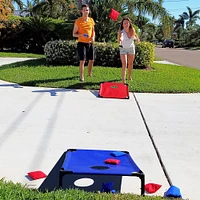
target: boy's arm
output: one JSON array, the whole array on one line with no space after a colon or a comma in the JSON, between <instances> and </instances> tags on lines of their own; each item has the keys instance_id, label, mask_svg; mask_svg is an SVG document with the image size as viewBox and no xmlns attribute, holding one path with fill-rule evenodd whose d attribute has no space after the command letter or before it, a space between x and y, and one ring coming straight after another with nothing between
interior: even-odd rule
<instances>
[{"instance_id":1,"label":"boy's arm","mask_svg":"<svg viewBox=\"0 0 200 200\"><path fill-rule=\"evenodd\" d=\"M95 30L93 25L92 30L92 36L91 34L92 39L91 42L94 43L95 39Z\"/></svg>"},{"instance_id":2,"label":"boy's arm","mask_svg":"<svg viewBox=\"0 0 200 200\"><path fill-rule=\"evenodd\" d=\"M73 32L73 37L78 37L76 38L80 37L83 37L83 34L78 34L78 27L75 23L74 25Z\"/></svg>"}]
</instances>

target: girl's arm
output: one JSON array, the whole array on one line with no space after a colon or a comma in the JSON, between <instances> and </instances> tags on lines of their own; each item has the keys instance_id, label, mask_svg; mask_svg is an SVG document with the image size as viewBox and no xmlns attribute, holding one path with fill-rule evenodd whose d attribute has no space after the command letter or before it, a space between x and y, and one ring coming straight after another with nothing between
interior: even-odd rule
<instances>
[{"instance_id":1,"label":"girl's arm","mask_svg":"<svg viewBox=\"0 0 200 200\"><path fill-rule=\"evenodd\" d=\"M140 40L137 34L135 32L134 39L138 42L140 42Z\"/></svg>"},{"instance_id":2,"label":"girl's arm","mask_svg":"<svg viewBox=\"0 0 200 200\"><path fill-rule=\"evenodd\" d=\"M122 39L122 34L120 30L118 32L118 44L121 45Z\"/></svg>"},{"instance_id":3,"label":"girl's arm","mask_svg":"<svg viewBox=\"0 0 200 200\"><path fill-rule=\"evenodd\" d=\"M135 41L140 42L140 40L136 32L134 26L133 29L133 36L134 40L137 40Z\"/></svg>"}]
</instances>

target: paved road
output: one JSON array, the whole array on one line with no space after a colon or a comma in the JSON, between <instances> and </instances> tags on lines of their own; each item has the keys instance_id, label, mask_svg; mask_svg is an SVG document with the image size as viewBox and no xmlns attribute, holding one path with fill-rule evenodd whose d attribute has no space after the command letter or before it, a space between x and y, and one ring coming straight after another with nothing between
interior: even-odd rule
<instances>
[{"instance_id":1,"label":"paved road","mask_svg":"<svg viewBox=\"0 0 200 200\"><path fill-rule=\"evenodd\" d=\"M161 58L166 60L180 65L187 66L198 69L200 69L200 51L194 50L177 49L167 48L155 47L155 56L159 58Z\"/></svg>"}]
</instances>

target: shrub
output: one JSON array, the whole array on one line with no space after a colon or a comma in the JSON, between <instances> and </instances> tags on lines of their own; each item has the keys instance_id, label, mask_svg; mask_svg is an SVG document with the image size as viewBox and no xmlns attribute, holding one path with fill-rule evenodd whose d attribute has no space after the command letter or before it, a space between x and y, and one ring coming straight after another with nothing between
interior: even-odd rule
<instances>
[{"instance_id":1,"label":"shrub","mask_svg":"<svg viewBox=\"0 0 200 200\"><path fill-rule=\"evenodd\" d=\"M55 28L54 33L57 37L58 38L62 40L72 40L74 39L72 33L73 28L74 24L74 22L70 22L62 20L56 19L52 19L52 23L54 24Z\"/></svg>"},{"instance_id":2,"label":"shrub","mask_svg":"<svg viewBox=\"0 0 200 200\"><path fill-rule=\"evenodd\" d=\"M154 45L152 43L146 42L141 42L136 44L136 55L135 64L137 68L141 68L148 67L152 66L154 59Z\"/></svg>"},{"instance_id":3,"label":"shrub","mask_svg":"<svg viewBox=\"0 0 200 200\"><path fill-rule=\"evenodd\" d=\"M54 41L50 41L46 43L44 48L44 52L46 59L46 61L50 64L62 64L73 65L77 65L78 63L76 46L78 42L74 41L68 40L70 41L64 40L56 40Z\"/></svg>"},{"instance_id":4,"label":"shrub","mask_svg":"<svg viewBox=\"0 0 200 200\"><path fill-rule=\"evenodd\" d=\"M121 63L120 59L119 50L117 46L116 48L113 44L107 43L96 43L95 46L96 57L95 60L95 65L108 67L121 67Z\"/></svg>"},{"instance_id":5,"label":"shrub","mask_svg":"<svg viewBox=\"0 0 200 200\"><path fill-rule=\"evenodd\" d=\"M13 52L21 52L38 53L43 54L44 50L44 46L48 41L53 40L61 39L66 40L73 40L72 34L73 26L73 22L66 22L63 20L58 20L47 18L42 18L37 16L35 17L26 17L10 16L8 20L2 22L3 26L0 31L0 50L9 50Z\"/></svg>"},{"instance_id":6,"label":"shrub","mask_svg":"<svg viewBox=\"0 0 200 200\"><path fill-rule=\"evenodd\" d=\"M50 64L59 64L72 65L76 65L79 63L77 57L77 41L55 40L57 41L50 41L46 43L44 48L44 52L46 59L46 61ZM121 63L120 58L118 46L114 44L108 43L100 43L96 42L95 45L96 56L95 61L95 65L99 66L116 67L121 67ZM136 48L135 67L138 68L145 68L151 66L153 62L154 58L154 45L150 43L146 42L139 42L141 43L136 43Z\"/></svg>"},{"instance_id":7,"label":"shrub","mask_svg":"<svg viewBox=\"0 0 200 200\"><path fill-rule=\"evenodd\" d=\"M3 21L2 24L2 26L4 27L0 28L0 47L2 51L4 49L2 48L7 48L14 47L14 43L16 43L16 39L15 41L14 39L16 35L21 33L23 30L22 28L20 19L17 17L10 17L7 21Z\"/></svg>"}]
</instances>

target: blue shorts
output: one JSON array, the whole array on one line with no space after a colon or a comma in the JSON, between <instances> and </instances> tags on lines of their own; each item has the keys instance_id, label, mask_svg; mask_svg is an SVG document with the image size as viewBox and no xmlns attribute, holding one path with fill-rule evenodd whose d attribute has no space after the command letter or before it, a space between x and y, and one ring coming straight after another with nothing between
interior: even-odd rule
<instances>
[{"instance_id":1,"label":"blue shorts","mask_svg":"<svg viewBox=\"0 0 200 200\"><path fill-rule=\"evenodd\" d=\"M129 48L119 47L120 50L120 54L131 54L135 55L135 47L134 46Z\"/></svg>"}]
</instances>

